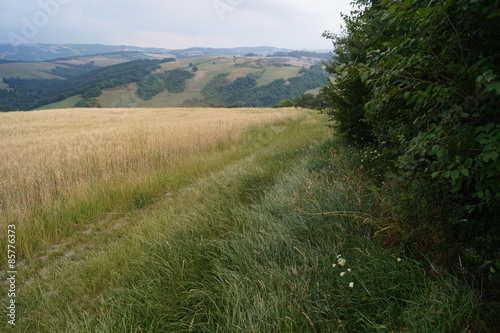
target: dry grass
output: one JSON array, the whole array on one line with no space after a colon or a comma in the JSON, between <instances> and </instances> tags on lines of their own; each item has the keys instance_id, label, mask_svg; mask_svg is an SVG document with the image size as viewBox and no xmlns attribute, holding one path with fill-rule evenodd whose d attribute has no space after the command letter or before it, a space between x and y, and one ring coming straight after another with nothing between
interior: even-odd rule
<instances>
[{"instance_id":1,"label":"dry grass","mask_svg":"<svg viewBox=\"0 0 500 333\"><path fill-rule=\"evenodd\" d=\"M13 223L20 225L31 222L41 210L57 210L62 203L79 198L84 199L99 186L119 180L146 177L167 166L201 154L209 154L221 143L235 140L251 127L300 115L301 111L294 110L256 109L64 109L0 114L0 216L1 228Z\"/></svg>"},{"instance_id":2,"label":"dry grass","mask_svg":"<svg viewBox=\"0 0 500 333\"><path fill-rule=\"evenodd\" d=\"M49 71L57 66L57 63L45 62L22 62L18 63L14 63L0 64L0 83L3 78L9 78L14 77L19 78L32 79L36 78L49 79L57 78L59 77L46 72Z\"/></svg>"}]
</instances>

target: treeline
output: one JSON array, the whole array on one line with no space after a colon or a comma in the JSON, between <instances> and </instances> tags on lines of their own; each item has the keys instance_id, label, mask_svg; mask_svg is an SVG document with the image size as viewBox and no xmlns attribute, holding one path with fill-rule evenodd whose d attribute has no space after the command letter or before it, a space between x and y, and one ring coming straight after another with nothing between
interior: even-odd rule
<instances>
[{"instance_id":1,"label":"treeline","mask_svg":"<svg viewBox=\"0 0 500 333\"><path fill-rule=\"evenodd\" d=\"M327 112L332 118L334 126L352 142L375 152L379 160L383 157L391 169L390 177L384 177L384 184L379 191L387 194L380 208L391 209L392 221L386 225L393 239L399 239L426 255L439 264L467 272L483 288L487 288L489 282L500 282L500 81L500 0L438 0L430 2L426 0L354 0L360 9L345 19L345 34L336 36L326 33L326 37L333 39L335 47L334 58L327 70L336 78L322 93L330 106Z\"/></svg>"},{"instance_id":2,"label":"treeline","mask_svg":"<svg viewBox=\"0 0 500 333\"><path fill-rule=\"evenodd\" d=\"M195 74L189 71L179 69L175 69L160 73L152 74L146 76L139 82L138 86L137 95L144 100L148 100L152 98L162 91L166 90L172 93L180 93L185 90L186 80L193 78Z\"/></svg>"},{"instance_id":3,"label":"treeline","mask_svg":"<svg viewBox=\"0 0 500 333\"><path fill-rule=\"evenodd\" d=\"M159 68L161 63L175 61L175 58L167 58L162 60L140 60L104 67L86 73L81 75L64 80L56 79L49 80L45 79L26 79L14 78L4 79L5 83L9 84L11 91L4 90L0 90L0 111L29 110L45 105L57 102L72 96L80 94L85 98L94 98L100 96L103 89L107 89L134 82L138 82L155 70Z\"/></svg>"},{"instance_id":4,"label":"treeline","mask_svg":"<svg viewBox=\"0 0 500 333\"><path fill-rule=\"evenodd\" d=\"M308 93L303 94L295 100L287 99L282 100L275 105L274 108L278 108L297 107L314 110L323 110L327 105L325 104L321 95L316 95Z\"/></svg>"},{"instance_id":5,"label":"treeline","mask_svg":"<svg viewBox=\"0 0 500 333\"><path fill-rule=\"evenodd\" d=\"M256 107L271 107L275 105L280 101L286 99L296 99L302 95L305 91L317 88L323 86L327 83L327 75L321 65L315 65L308 69L302 69L300 75L287 80L279 79L263 86L257 86L257 76L252 74L246 76L232 81L227 79L228 74L220 74L210 81L201 92L204 95L204 99L189 99L184 102L184 106L233 106Z\"/></svg>"},{"instance_id":6,"label":"treeline","mask_svg":"<svg viewBox=\"0 0 500 333\"><path fill-rule=\"evenodd\" d=\"M299 58L299 59L303 57L308 58L313 58L330 59L332 54L328 53L322 53L307 51L300 51L296 50L298 51L282 52L276 52L271 55L268 55L268 57L290 57Z\"/></svg>"},{"instance_id":7,"label":"treeline","mask_svg":"<svg viewBox=\"0 0 500 333\"><path fill-rule=\"evenodd\" d=\"M94 61L82 65L78 65L66 64L66 67L58 66L48 71L50 74L65 78L70 78L78 76L92 71L101 68L98 66L96 66Z\"/></svg>"}]
</instances>

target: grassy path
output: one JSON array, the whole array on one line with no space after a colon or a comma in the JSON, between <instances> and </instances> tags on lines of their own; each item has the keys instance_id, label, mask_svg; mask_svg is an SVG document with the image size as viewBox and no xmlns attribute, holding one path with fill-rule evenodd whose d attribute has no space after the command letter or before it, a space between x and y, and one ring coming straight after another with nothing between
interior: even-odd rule
<instances>
[{"instance_id":1,"label":"grassy path","mask_svg":"<svg viewBox=\"0 0 500 333\"><path fill-rule=\"evenodd\" d=\"M66 238L57 255L31 260L22 277L18 297L18 321L14 332L255 332L466 332L474 322L475 294L448 275L430 279L425 268L402 251L383 249L376 240L369 219L356 219L332 212L365 212L371 208L373 199L366 187L366 179L358 167L355 152L338 141L333 141L320 116L306 112L302 117L274 122L251 129L243 139L224 144L213 154L195 157L173 173L155 173L149 181L166 185L162 191L147 195L147 186L137 188L138 197L148 199L125 214L113 215L80 227L76 236ZM184 179L174 186L171 179Z\"/></svg>"},{"instance_id":2,"label":"grassy path","mask_svg":"<svg viewBox=\"0 0 500 333\"><path fill-rule=\"evenodd\" d=\"M25 282L19 293L19 331L56 332L75 332L94 331L93 327L103 327L96 330L122 332L148 330L155 332L167 321L183 326L177 322L178 314L165 321L167 303L172 302L170 310L180 311L185 307L177 308L175 299L184 297L186 291L197 288L177 289L195 276L205 277L211 269L203 249L212 240L221 238L235 228L235 224L241 220L239 211L260 201L267 189L308 154L312 142L325 139L327 131L317 117L310 114L299 119L281 121L257 127L245 134L247 139L238 141L238 146L225 145L219 152L185 161L181 168L153 174L140 181L136 203L137 209L125 213L107 213L99 220L76 228L77 236L67 238L61 243L53 245L45 255L31 259L20 279ZM161 293L164 297L161 308L149 309L148 303L153 302ZM157 189L157 182L169 191L158 201L158 190L148 191L150 187ZM134 292L147 303L141 305L141 300L127 300ZM117 326L118 322L131 325L126 328ZM157 260L170 267L167 272ZM157 282L162 285L160 294L153 288L159 288ZM115 309L122 306L129 309ZM138 308L132 309L134 303Z\"/></svg>"}]
</instances>

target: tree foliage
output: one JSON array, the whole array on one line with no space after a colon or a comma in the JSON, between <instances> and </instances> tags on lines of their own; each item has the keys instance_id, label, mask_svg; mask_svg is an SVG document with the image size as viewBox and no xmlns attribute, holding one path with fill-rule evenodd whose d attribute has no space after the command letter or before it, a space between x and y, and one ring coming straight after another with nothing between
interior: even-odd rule
<instances>
[{"instance_id":1,"label":"tree foliage","mask_svg":"<svg viewBox=\"0 0 500 333\"><path fill-rule=\"evenodd\" d=\"M455 221L448 226L457 230L468 230L475 234L475 241L492 254L498 249L500 193L500 79L500 0L437 0L432 2L421 0L356 0L359 10L344 18L346 23L345 34L338 36L325 33L334 42L335 54L327 69L335 76L335 82L323 89L322 94L330 106L327 112L343 134L356 143L375 146L393 161L403 179L411 183L413 190L438 187L450 201L459 203L460 210L444 214Z\"/></svg>"},{"instance_id":2,"label":"tree foliage","mask_svg":"<svg viewBox=\"0 0 500 333\"><path fill-rule=\"evenodd\" d=\"M228 73L220 74L215 77L201 91L205 99L190 99L185 101L184 105L189 106L224 106L239 105L247 107L273 107L282 100L290 99L294 100L302 95L305 91L323 86L327 81L327 75L321 65L316 65L304 70L301 75L286 80L282 79L278 79L262 86L257 86L257 81L258 77L254 74L250 74L232 81L227 79Z\"/></svg>"},{"instance_id":3,"label":"tree foliage","mask_svg":"<svg viewBox=\"0 0 500 333\"><path fill-rule=\"evenodd\" d=\"M101 108L102 106L102 105L98 99L94 98L84 98L84 99L78 102L74 105L74 107L79 108Z\"/></svg>"},{"instance_id":4,"label":"tree foliage","mask_svg":"<svg viewBox=\"0 0 500 333\"><path fill-rule=\"evenodd\" d=\"M146 100L150 99L162 91L166 90L172 93L180 93L185 90L186 80L192 78L196 75L189 71L179 69L175 69L160 73L152 74L146 76L139 82L138 87L137 94L141 99Z\"/></svg>"},{"instance_id":5,"label":"tree foliage","mask_svg":"<svg viewBox=\"0 0 500 333\"><path fill-rule=\"evenodd\" d=\"M75 77L86 73L101 68L98 66L96 66L94 61L90 61L90 62L86 64L80 65L65 64L65 66L57 66L49 71L49 73L60 77L67 78Z\"/></svg>"},{"instance_id":6,"label":"tree foliage","mask_svg":"<svg viewBox=\"0 0 500 333\"><path fill-rule=\"evenodd\" d=\"M321 95L315 95L308 93L306 93L297 98L294 103L296 107L299 107L309 109L314 109L321 110L325 108L326 106Z\"/></svg>"},{"instance_id":7,"label":"tree foliage","mask_svg":"<svg viewBox=\"0 0 500 333\"><path fill-rule=\"evenodd\" d=\"M27 110L33 109L48 104L54 103L75 95L81 94L85 98L94 98L100 96L102 90L115 87L133 82L138 82L148 75L154 70L159 68L161 63L175 61L175 58L167 58L162 60L140 60L104 67L76 76L64 80L58 79L26 79L14 78L4 79L4 83L8 83L12 91L0 90L0 111Z\"/></svg>"},{"instance_id":8,"label":"tree foliage","mask_svg":"<svg viewBox=\"0 0 500 333\"><path fill-rule=\"evenodd\" d=\"M295 105L295 104L292 100L288 99L286 99L278 102L274 107L275 108L285 108L294 107Z\"/></svg>"}]
</instances>

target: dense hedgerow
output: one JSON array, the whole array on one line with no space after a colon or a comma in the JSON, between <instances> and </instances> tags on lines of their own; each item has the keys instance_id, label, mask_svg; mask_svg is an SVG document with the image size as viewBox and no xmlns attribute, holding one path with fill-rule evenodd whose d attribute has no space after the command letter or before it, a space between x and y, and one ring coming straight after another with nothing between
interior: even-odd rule
<instances>
[{"instance_id":1,"label":"dense hedgerow","mask_svg":"<svg viewBox=\"0 0 500 333\"><path fill-rule=\"evenodd\" d=\"M499 49L500 33L500 1L475 0L440 1L407 0L403 1L379 0L357 0L360 9L345 17L346 27L344 36L324 35L334 40L335 54L327 70L335 76L334 83L323 89L323 95L330 106L326 111L343 134L352 141L382 152L387 161L394 165L392 180L384 185L393 203L394 212L403 222L403 238L413 235L413 244L425 242L429 252L438 252L458 266L459 258L481 271L491 280L495 280L500 266L499 250L500 164L500 57ZM455 253L450 257L442 253Z\"/></svg>"}]
</instances>

